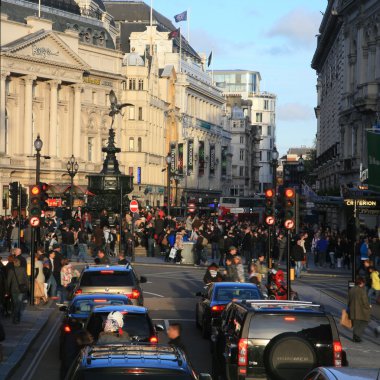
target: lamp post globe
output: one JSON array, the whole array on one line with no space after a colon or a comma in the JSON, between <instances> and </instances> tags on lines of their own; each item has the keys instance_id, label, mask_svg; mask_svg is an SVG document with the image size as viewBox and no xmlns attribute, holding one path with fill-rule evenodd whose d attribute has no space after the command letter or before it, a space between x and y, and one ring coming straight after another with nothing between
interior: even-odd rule
<instances>
[{"instance_id":1,"label":"lamp post globe","mask_svg":"<svg viewBox=\"0 0 380 380\"><path fill-rule=\"evenodd\" d=\"M43 143L41 139L39 134L38 133L36 140L34 142L34 146L37 152L40 152L43 146Z\"/></svg>"},{"instance_id":2,"label":"lamp post globe","mask_svg":"<svg viewBox=\"0 0 380 380\"><path fill-rule=\"evenodd\" d=\"M277 161L279 157L279 154L275 145L272 151L272 159L273 161Z\"/></svg>"}]
</instances>

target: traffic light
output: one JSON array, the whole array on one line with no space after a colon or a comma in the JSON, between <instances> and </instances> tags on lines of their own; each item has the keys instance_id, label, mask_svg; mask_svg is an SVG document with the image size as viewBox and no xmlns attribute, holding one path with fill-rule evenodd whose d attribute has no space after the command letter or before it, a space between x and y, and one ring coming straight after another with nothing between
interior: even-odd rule
<instances>
[{"instance_id":1,"label":"traffic light","mask_svg":"<svg viewBox=\"0 0 380 380\"><path fill-rule=\"evenodd\" d=\"M39 184L40 188L40 206L42 211L46 211L48 209L48 205L47 201L49 197L47 193L47 191L49 187L49 185L45 183L41 183Z\"/></svg>"},{"instance_id":2,"label":"traffic light","mask_svg":"<svg viewBox=\"0 0 380 380\"><path fill-rule=\"evenodd\" d=\"M268 225L270 225L274 224L275 218L275 210L274 203L275 191L272 189L267 189L265 192L265 220Z\"/></svg>"},{"instance_id":3,"label":"traffic light","mask_svg":"<svg viewBox=\"0 0 380 380\"><path fill-rule=\"evenodd\" d=\"M22 187L21 190L21 209L25 209L24 210L27 208L28 198L27 192L25 188Z\"/></svg>"},{"instance_id":4,"label":"traffic light","mask_svg":"<svg viewBox=\"0 0 380 380\"><path fill-rule=\"evenodd\" d=\"M295 198L296 194L294 188L285 188L284 193L284 226L288 229L293 229L295 225L296 217L296 209Z\"/></svg>"},{"instance_id":5,"label":"traffic light","mask_svg":"<svg viewBox=\"0 0 380 380\"><path fill-rule=\"evenodd\" d=\"M30 186L29 191L29 214L31 218L36 218L40 219L41 217L41 190L39 184Z\"/></svg>"},{"instance_id":6,"label":"traffic light","mask_svg":"<svg viewBox=\"0 0 380 380\"><path fill-rule=\"evenodd\" d=\"M9 184L9 190L11 201L11 208L14 209L18 209L18 203L19 187L19 183L17 182L13 182Z\"/></svg>"}]
</instances>

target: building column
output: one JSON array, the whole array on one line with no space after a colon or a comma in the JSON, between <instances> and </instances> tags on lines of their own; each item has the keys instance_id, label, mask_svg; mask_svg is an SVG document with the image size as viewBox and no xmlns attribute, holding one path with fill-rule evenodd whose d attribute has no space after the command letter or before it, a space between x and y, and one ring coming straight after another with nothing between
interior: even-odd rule
<instances>
[{"instance_id":1,"label":"building column","mask_svg":"<svg viewBox=\"0 0 380 380\"><path fill-rule=\"evenodd\" d=\"M74 90L74 105L73 128L73 136L72 134L73 142L73 153L77 160L81 160L81 122L80 124L81 118L81 94L83 87L80 83L72 86Z\"/></svg>"},{"instance_id":2,"label":"building column","mask_svg":"<svg viewBox=\"0 0 380 380\"><path fill-rule=\"evenodd\" d=\"M52 80L48 82L50 86L50 105L49 136L49 154L52 158L57 156L57 124L58 102L58 85L62 82L58 80Z\"/></svg>"},{"instance_id":3,"label":"building column","mask_svg":"<svg viewBox=\"0 0 380 380\"><path fill-rule=\"evenodd\" d=\"M0 81L1 79L0 86L0 154L5 154L6 152L6 133L7 135L6 126L6 114L5 116L6 110L6 80L10 73L11 72L1 71L0 74Z\"/></svg>"},{"instance_id":4,"label":"building column","mask_svg":"<svg viewBox=\"0 0 380 380\"><path fill-rule=\"evenodd\" d=\"M23 135L24 139L24 155L31 155L33 151L33 112L32 108L33 100L33 83L36 77L30 76L23 77L25 89L24 92L24 131Z\"/></svg>"}]
</instances>

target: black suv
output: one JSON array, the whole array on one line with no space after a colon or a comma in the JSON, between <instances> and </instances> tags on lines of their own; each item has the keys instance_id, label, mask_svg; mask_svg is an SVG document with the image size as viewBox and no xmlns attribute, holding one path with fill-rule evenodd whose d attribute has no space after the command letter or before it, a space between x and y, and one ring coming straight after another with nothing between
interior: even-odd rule
<instances>
[{"instance_id":1,"label":"black suv","mask_svg":"<svg viewBox=\"0 0 380 380\"><path fill-rule=\"evenodd\" d=\"M313 368L320 366L330 366L341 367L343 360L343 352L337 328L334 319L319 306L308 302L292 301L270 301L248 300L239 302L231 302L223 312L221 324L215 328L212 337L212 361L213 379L240 380L266 378L273 380L292 380L301 379Z\"/></svg>"},{"instance_id":2,"label":"black suv","mask_svg":"<svg viewBox=\"0 0 380 380\"><path fill-rule=\"evenodd\" d=\"M73 291L73 295L95 293L99 294L103 293L108 294L124 294L131 300L134 305L139 306L143 306L144 299L141 284L147 282L147 279L143 276L139 278L130 264L124 266L120 265L94 266L89 266L85 267L79 279L76 283Z\"/></svg>"},{"instance_id":3,"label":"black suv","mask_svg":"<svg viewBox=\"0 0 380 380\"><path fill-rule=\"evenodd\" d=\"M93 380L118 379L129 380L133 379L146 380L212 380L209 374L201 374L197 375L191 365L182 351L172 346L166 345L130 344L128 345L114 345L88 347L83 349L77 360L73 364L66 376L66 380Z\"/></svg>"}]
</instances>

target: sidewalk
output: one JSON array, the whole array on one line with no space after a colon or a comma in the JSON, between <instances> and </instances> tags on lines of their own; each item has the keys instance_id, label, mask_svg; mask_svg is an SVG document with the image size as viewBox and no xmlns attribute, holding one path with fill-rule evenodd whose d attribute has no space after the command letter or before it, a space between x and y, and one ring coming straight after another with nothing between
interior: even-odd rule
<instances>
[{"instance_id":1,"label":"sidewalk","mask_svg":"<svg viewBox=\"0 0 380 380\"><path fill-rule=\"evenodd\" d=\"M0 365L0 380L5 380L22 359L30 346L36 338L47 322L55 307L54 303L50 302L47 306L38 307L31 309L28 305L22 315L20 324L14 325L11 317L1 318L1 323L3 324L6 335L6 339L2 343L4 355L4 361Z\"/></svg>"}]
</instances>

